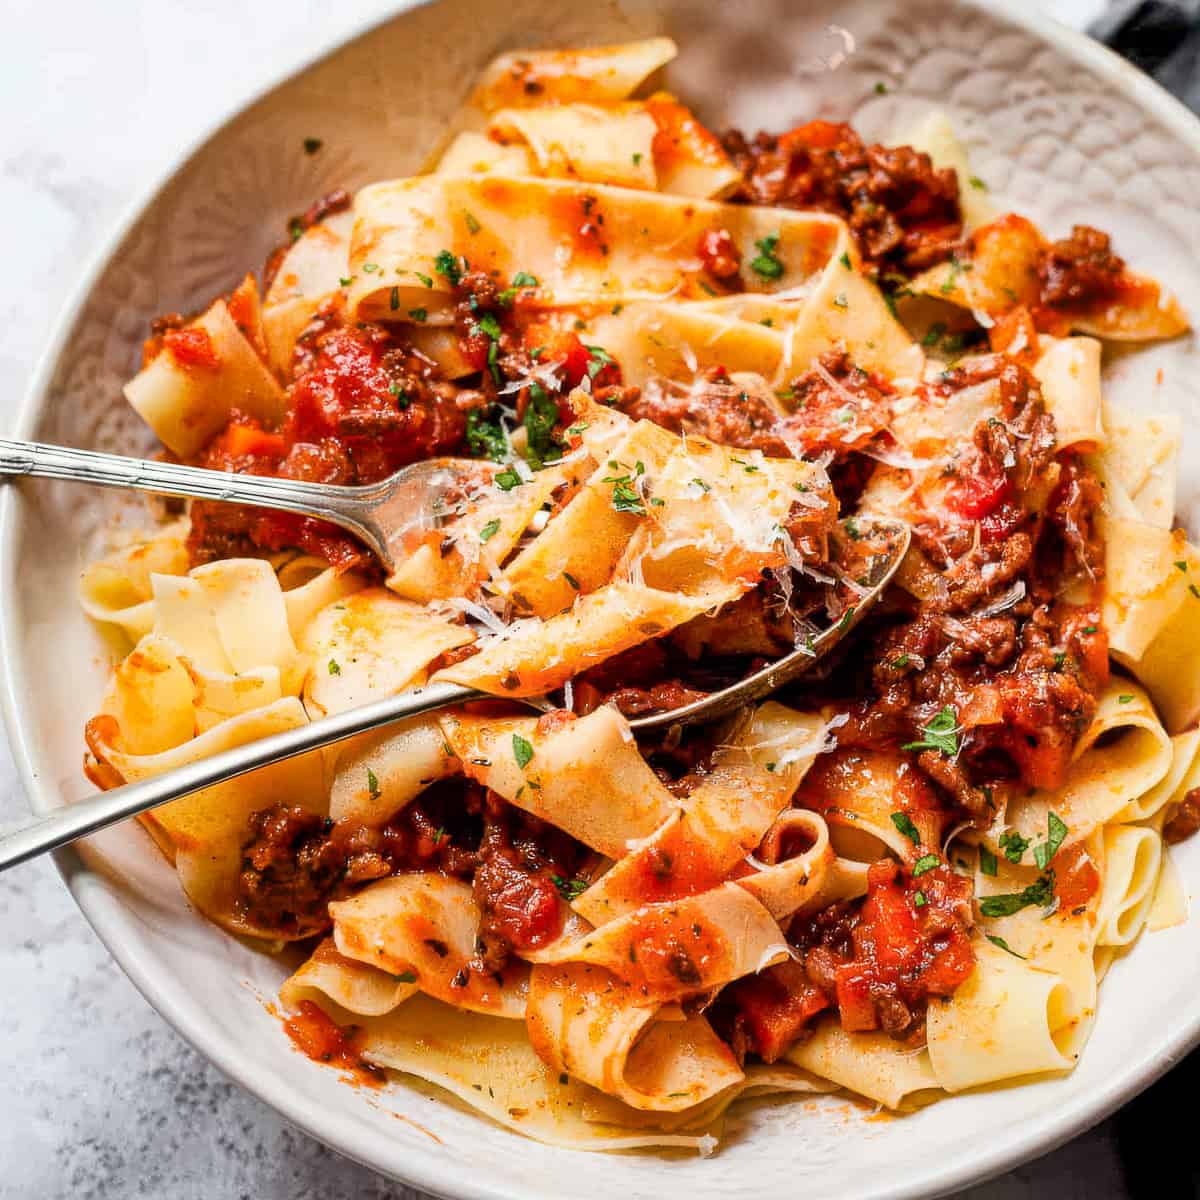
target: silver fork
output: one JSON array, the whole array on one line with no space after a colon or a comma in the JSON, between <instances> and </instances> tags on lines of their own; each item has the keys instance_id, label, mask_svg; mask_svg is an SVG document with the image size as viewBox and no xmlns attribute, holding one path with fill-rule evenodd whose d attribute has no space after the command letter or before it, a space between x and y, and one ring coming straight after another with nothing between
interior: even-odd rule
<instances>
[{"instance_id":1,"label":"silver fork","mask_svg":"<svg viewBox=\"0 0 1200 1200\"><path fill-rule=\"evenodd\" d=\"M268 476L238 474L12 439L0 439L0 476L28 475L124 489L137 489L163 495L230 502L287 511L326 520L356 535L391 573L404 551L405 536L415 530L436 528L444 515L439 502L452 488L490 482L497 469L493 463L444 457L420 461L377 483L361 486L336 486Z\"/></svg>"}]
</instances>

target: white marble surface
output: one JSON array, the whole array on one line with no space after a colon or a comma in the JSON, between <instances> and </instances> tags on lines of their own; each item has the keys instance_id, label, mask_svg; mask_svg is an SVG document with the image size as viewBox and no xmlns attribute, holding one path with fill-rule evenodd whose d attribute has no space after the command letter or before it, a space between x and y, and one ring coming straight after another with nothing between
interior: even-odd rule
<instances>
[{"instance_id":1,"label":"white marble surface","mask_svg":"<svg viewBox=\"0 0 1200 1200\"><path fill-rule=\"evenodd\" d=\"M0 877L0 1039L9 1073L0 1095L0 1200L122 1200L127 1197L221 1200L367 1200L416 1197L301 1135L210 1067L162 1022L121 974L80 915L51 865L43 861ZM0 427L7 426L68 285L120 214L191 139L261 85L362 21L392 8L382 0L138 0L0 0L4 34L0 52L0 214L8 230L0 287ZM1117 1121L1106 1124L1051 1156L970 1193L971 1200L1123 1196ZM25 811L5 742L0 734L0 823L16 819ZM1078 21L1099 7L1093 0L1062 0L1050 8Z\"/></svg>"}]
</instances>

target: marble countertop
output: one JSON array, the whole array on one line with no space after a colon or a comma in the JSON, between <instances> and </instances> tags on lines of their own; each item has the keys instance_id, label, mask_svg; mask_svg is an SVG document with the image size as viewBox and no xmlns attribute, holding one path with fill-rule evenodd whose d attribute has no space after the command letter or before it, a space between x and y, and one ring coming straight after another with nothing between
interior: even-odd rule
<instances>
[{"instance_id":1,"label":"marble countertop","mask_svg":"<svg viewBox=\"0 0 1200 1200\"><path fill-rule=\"evenodd\" d=\"M41 861L0 876L0 1039L9 1073L0 1101L0 1200L123 1200L128 1197L221 1200L414 1200L419 1194L390 1183L300 1134L204 1061L159 1018L121 973L85 922L49 861ZM54 5L32 0L5 0L5 36L0 56L0 211L9 230L0 300L0 428L9 422L68 285L124 209L207 123L237 107L257 86L391 5L382 0L192 0L187 5L148 0L72 0ZM1157 1191L1200 1194L1200 1181L1183 1151L1189 1098L1200 1079L1200 1062L1193 1059L1109 1121L1060 1150L967 1194L971 1200L1068 1199L1136 1195L1128 1181L1154 1172ZM0 824L27 812L5 742L0 733ZM1099 9L1095 0L1061 0L1048 8L1081 25Z\"/></svg>"}]
</instances>

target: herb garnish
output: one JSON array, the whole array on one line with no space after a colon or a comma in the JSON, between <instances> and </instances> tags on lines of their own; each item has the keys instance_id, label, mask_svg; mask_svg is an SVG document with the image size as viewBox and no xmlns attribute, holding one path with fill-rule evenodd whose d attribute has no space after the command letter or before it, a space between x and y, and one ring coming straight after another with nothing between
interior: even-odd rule
<instances>
[{"instance_id":1,"label":"herb garnish","mask_svg":"<svg viewBox=\"0 0 1200 1200\"><path fill-rule=\"evenodd\" d=\"M514 733L512 737L512 746L514 758L519 768L524 769L532 759L534 752L532 744L522 736Z\"/></svg>"},{"instance_id":2,"label":"herb garnish","mask_svg":"<svg viewBox=\"0 0 1200 1200\"><path fill-rule=\"evenodd\" d=\"M1028 906L1044 906L1050 903L1053 898L1053 873L1047 873L1018 893L1007 893L987 897L980 902L980 912L984 917L1000 917L1012 915Z\"/></svg>"},{"instance_id":3,"label":"herb garnish","mask_svg":"<svg viewBox=\"0 0 1200 1200\"><path fill-rule=\"evenodd\" d=\"M903 750L937 750L951 757L958 753L957 726L957 714L952 705L946 705L922 730L924 737L920 740L902 745Z\"/></svg>"},{"instance_id":4,"label":"herb garnish","mask_svg":"<svg viewBox=\"0 0 1200 1200\"><path fill-rule=\"evenodd\" d=\"M484 525L480 531L479 536L479 540L481 544L485 544L500 530L500 519L494 518Z\"/></svg>"},{"instance_id":5,"label":"herb garnish","mask_svg":"<svg viewBox=\"0 0 1200 1200\"><path fill-rule=\"evenodd\" d=\"M759 252L758 256L751 260L750 266L762 279L779 279L784 273L784 264L775 253L780 241L779 233L774 233L756 241L755 245Z\"/></svg>"},{"instance_id":6,"label":"herb garnish","mask_svg":"<svg viewBox=\"0 0 1200 1200\"><path fill-rule=\"evenodd\" d=\"M916 845L920 845L921 836L911 819L905 812L892 812L891 821L899 832L908 838Z\"/></svg>"}]
</instances>

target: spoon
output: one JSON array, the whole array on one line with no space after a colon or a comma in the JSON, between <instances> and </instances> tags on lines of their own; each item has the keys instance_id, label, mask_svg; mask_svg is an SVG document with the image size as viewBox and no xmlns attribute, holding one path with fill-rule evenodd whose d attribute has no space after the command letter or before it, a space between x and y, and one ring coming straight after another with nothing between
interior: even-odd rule
<instances>
[{"instance_id":1,"label":"spoon","mask_svg":"<svg viewBox=\"0 0 1200 1200\"><path fill-rule=\"evenodd\" d=\"M61 808L22 827L0 835L0 871L163 804L279 761L445 706L494 697L474 689L451 683L433 683L233 748L166 773L117 788ZM797 649L735 683L679 708L634 718L628 722L634 733L716 719L785 685L824 658L861 621L889 584L909 548L910 530L901 523L857 518L853 536L867 545L883 542L882 552L869 558L860 593L836 623ZM223 473L184 468L172 468L208 477ZM306 507L294 509L324 516L329 508ZM75 479L88 477L62 469L55 477ZM261 477L239 476L237 482L268 482ZM388 484L418 469L414 466L392 477ZM334 488L335 492L358 492L368 489ZM115 459L128 472L129 460ZM316 486L289 484L316 492ZM160 485L136 483L160 491ZM157 468L163 464L135 464ZM43 475L44 460L36 472ZM261 493L253 502L264 503Z\"/></svg>"},{"instance_id":2,"label":"spoon","mask_svg":"<svg viewBox=\"0 0 1200 1200\"><path fill-rule=\"evenodd\" d=\"M249 474L237 474L0 437L0 476L29 475L125 489L137 489L164 495L230 502L288 511L325 520L351 532L371 550L390 574L405 555L405 538L411 531L435 528L440 522L438 500L453 488L479 484L497 471L496 465L476 460L442 457L419 461L376 483L359 486L340 486Z\"/></svg>"}]
</instances>

